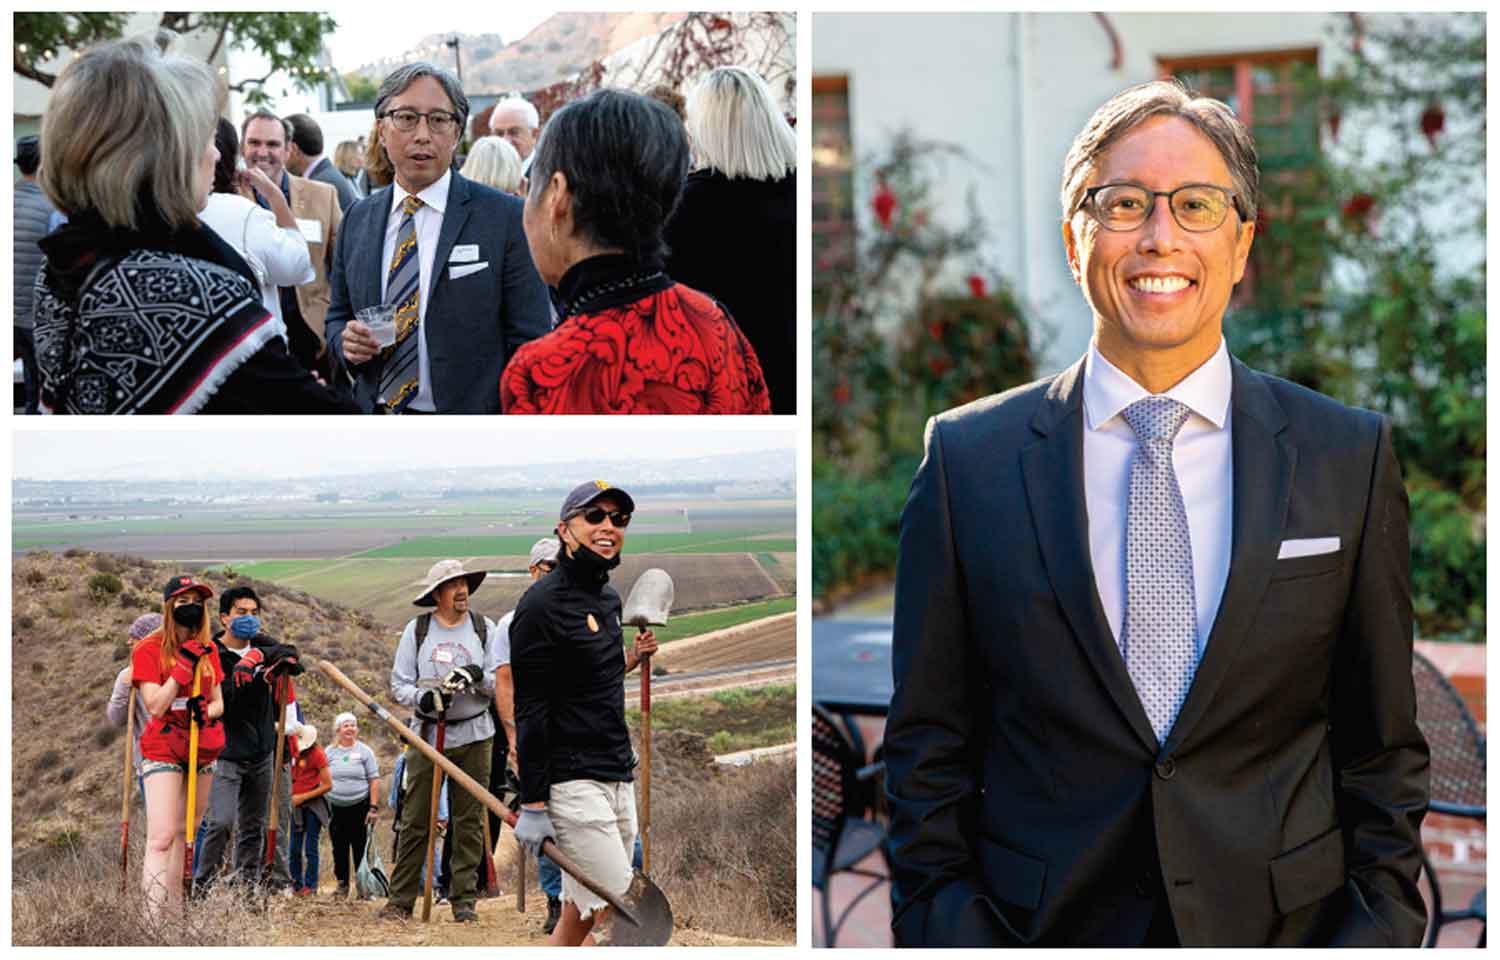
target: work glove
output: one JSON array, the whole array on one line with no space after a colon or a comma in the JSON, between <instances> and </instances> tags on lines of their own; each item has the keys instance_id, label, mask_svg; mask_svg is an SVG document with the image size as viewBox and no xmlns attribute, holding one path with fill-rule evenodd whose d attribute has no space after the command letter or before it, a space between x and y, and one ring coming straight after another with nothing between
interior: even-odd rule
<instances>
[{"instance_id":1,"label":"work glove","mask_svg":"<svg viewBox=\"0 0 1500 960\"><path fill-rule=\"evenodd\" d=\"M233 678L236 689L253 680L260 674L264 661L264 655L262 649L251 647L240 659L233 671Z\"/></svg>"},{"instance_id":2,"label":"work glove","mask_svg":"<svg viewBox=\"0 0 1500 960\"><path fill-rule=\"evenodd\" d=\"M299 651L293 644L273 644L266 648L265 656L269 664L268 671L271 676L296 676L305 672L305 668L300 664Z\"/></svg>"},{"instance_id":3,"label":"work glove","mask_svg":"<svg viewBox=\"0 0 1500 960\"><path fill-rule=\"evenodd\" d=\"M545 808L534 808L522 807L519 813L517 821L513 829L515 838L520 845L530 856L535 857L540 855L543 841L550 838L555 840L555 830Z\"/></svg>"},{"instance_id":4,"label":"work glove","mask_svg":"<svg viewBox=\"0 0 1500 960\"><path fill-rule=\"evenodd\" d=\"M428 688L422 690L419 695L417 704L419 711L430 716L445 713L452 702L453 697L450 692L442 688Z\"/></svg>"},{"instance_id":5,"label":"work glove","mask_svg":"<svg viewBox=\"0 0 1500 960\"><path fill-rule=\"evenodd\" d=\"M193 681L194 671L199 660L208 653L207 649L196 640L190 640L178 646L174 665L169 676L178 682L179 689L190 690Z\"/></svg>"},{"instance_id":6,"label":"work glove","mask_svg":"<svg viewBox=\"0 0 1500 960\"><path fill-rule=\"evenodd\" d=\"M505 806L513 812L520 813L520 782L515 772L507 767L505 771L504 783L501 785L498 797Z\"/></svg>"},{"instance_id":7,"label":"work glove","mask_svg":"<svg viewBox=\"0 0 1500 960\"><path fill-rule=\"evenodd\" d=\"M191 720L201 727L207 723L205 714L206 704L206 699L202 694L188 698L186 702L186 710Z\"/></svg>"},{"instance_id":8,"label":"work glove","mask_svg":"<svg viewBox=\"0 0 1500 960\"><path fill-rule=\"evenodd\" d=\"M443 680L443 688L452 693L466 692L476 687L483 681L483 670L479 665L471 664L451 670Z\"/></svg>"}]
</instances>

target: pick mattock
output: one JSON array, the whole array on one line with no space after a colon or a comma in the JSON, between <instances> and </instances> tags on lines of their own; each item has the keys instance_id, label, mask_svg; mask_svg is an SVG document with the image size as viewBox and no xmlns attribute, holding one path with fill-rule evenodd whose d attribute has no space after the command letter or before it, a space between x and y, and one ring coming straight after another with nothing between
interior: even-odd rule
<instances>
[{"instance_id":1,"label":"pick mattock","mask_svg":"<svg viewBox=\"0 0 1500 960\"><path fill-rule=\"evenodd\" d=\"M274 871L274 858L279 816L278 794L285 740L285 708L283 703L285 676L272 674L273 705L276 711L276 727L277 735L275 745L273 775L270 791L269 806L269 820L263 861L265 877L269 881Z\"/></svg>"},{"instance_id":2,"label":"pick mattock","mask_svg":"<svg viewBox=\"0 0 1500 960\"><path fill-rule=\"evenodd\" d=\"M194 845L196 830L196 801L199 743L199 724L189 713L189 746L187 780L185 843L183 858L183 894L191 890L195 866ZM200 658L195 664L191 694L195 698L201 696L202 678L204 659Z\"/></svg>"},{"instance_id":3,"label":"pick mattock","mask_svg":"<svg viewBox=\"0 0 1500 960\"><path fill-rule=\"evenodd\" d=\"M614 894L583 872L580 867L549 838L542 842L542 850L558 867L613 907L607 930L594 929L595 937L619 946L664 946L670 938L672 931L672 915L669 903L656 885L638 873L623 898ZM398 735L444 770L451 782L467 791L513 828L518 817L502 802L450 760L436 751L360 688L328 660L316 660L317 668L353 696Z\"/></svg>"},{"instance_id":4,"label":"pick mattock","mask_svg":"<svg viewBox=\"0 0 1500 960\"><path fill-rule=\"evenodd\" d=\"M131 789L133 781L134 737L133 738L136 691L132 684L127 707L126 734L124 738L124 766L122 792L121 872L121 889L123 895L128 889L129 822Z\"/></svg>"},{"instance_id":5,"label":"pick mattock","mask_svg":"<svg viewBox=\"0 0 1500 960\"><path fill-rule=\"evenodd\" d=\"M434 765L432 773L432 782L425 857L425 874L422 918L424 922L430 922L431 914L433 885L435 868L434 855L439 807L443 776L442 770ZM446 712L440 708L435 737L435 750L440 756L445 746ZM446 842L451 842L454 832L450 821Z\"/></svg>"},{"instance_id":6,"label":"pick mattock","mask_svg":"<svg viewBox=\"0 0 1500 960\"><path fill-rule=\"evenodd\" d=\"M670 575L660 568L652 568L643 572L636 580L624 605L623 622L638 628L638 635L652 625L666 625L674 598L674 585ZM642 872L649 875L651 859L650 811L651 745L650 695L651 668L650 655L643 656L639 662L641 690L640 694L642 773L642 814L640 820L640 830L642 841Z\"/></svg>"}]
</instances>

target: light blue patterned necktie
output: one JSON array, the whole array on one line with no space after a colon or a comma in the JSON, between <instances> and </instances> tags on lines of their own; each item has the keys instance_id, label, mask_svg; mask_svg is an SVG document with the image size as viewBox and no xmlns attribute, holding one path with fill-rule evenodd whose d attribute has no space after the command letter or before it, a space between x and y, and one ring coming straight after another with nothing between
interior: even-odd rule
<instances>
[{"instance_id":1,"label":"light blue patterned necktie","mask_svg":"<svg viewBox=\"0 0 1500 960\"><path fill-rule=\"evenodd\" d=\"M1130 465L1126 536L1126 609L1120 644L1127 669L1159 742L1164 743L1187 696L1198 662L1196 604L1191 543L1184 502L1173 464L1173 441L1191 412L1187 406L1165 396L1152 396L1133 403L1121 414L1137 435L1138 445Z\"/></svg>"}]
</instances>

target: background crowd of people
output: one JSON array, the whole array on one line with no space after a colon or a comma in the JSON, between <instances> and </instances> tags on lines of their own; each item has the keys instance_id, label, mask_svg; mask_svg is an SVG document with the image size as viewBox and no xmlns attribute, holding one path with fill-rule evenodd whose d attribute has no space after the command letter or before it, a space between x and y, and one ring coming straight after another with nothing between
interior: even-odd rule
<instances>
[{"instance_id":1,"label":"background crowd of people","mask_svg":"<svg viewBox=\"0 0 1500 960\"><path fill-rule=\"evenodd\" d=\"M255 111L236 125L221 116L225 92L204 63L173 52L171 36L103 44L80 54L57 79L38 138L24 138L17 147L15 324L29 413L791 413L795 411L795 135L761 77L740 67L718 67L698 79L687 97L603 89L565 105L545 119L519 95L501 100L490 114L490 130L461 153L470 104L455 76L424 61L398 67L380 86L369 141L329 146L313 117Z\"/></svg>"}]
</instances>

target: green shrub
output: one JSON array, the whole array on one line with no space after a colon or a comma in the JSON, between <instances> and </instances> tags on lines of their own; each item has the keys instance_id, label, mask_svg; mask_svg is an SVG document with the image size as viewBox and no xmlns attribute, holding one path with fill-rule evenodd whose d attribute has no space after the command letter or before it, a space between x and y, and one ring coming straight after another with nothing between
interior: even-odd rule
<instances>
[{"instance_id":1,"label":"green shrub","mask_svg":"<svg viewBox=\"0 0 1500 960\"><path fill-rule=\"evenodd\" d=\"M120 577L113 573L97 573L89 577L87 584L87 588L92 599L98 602L102 602L119 593L124 589L124 585Z\"/></svg>"}]
</instances>

